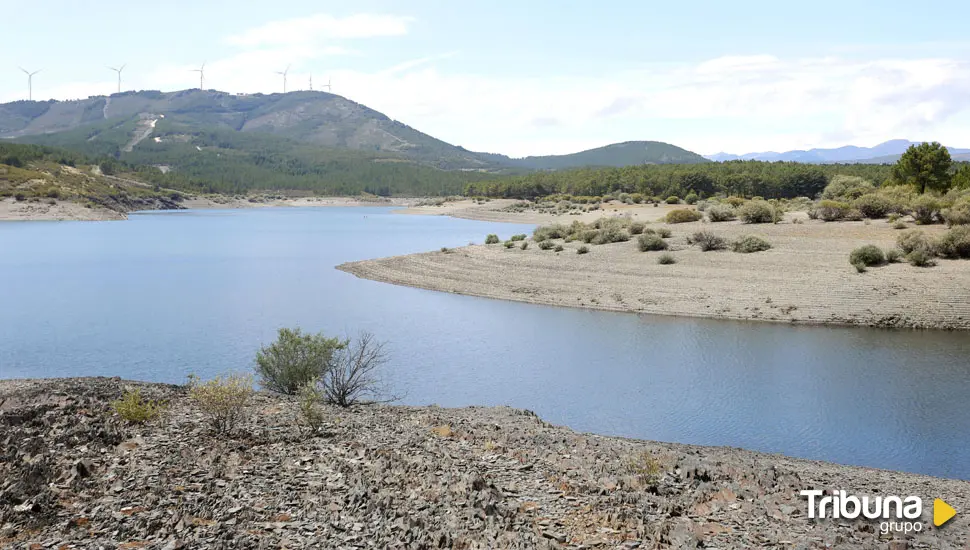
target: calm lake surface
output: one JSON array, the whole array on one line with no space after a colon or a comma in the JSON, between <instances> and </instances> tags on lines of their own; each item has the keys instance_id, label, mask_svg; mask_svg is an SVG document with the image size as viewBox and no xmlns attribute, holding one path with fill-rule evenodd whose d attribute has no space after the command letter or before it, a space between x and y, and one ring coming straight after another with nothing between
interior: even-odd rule
<instances>
[{"instance_id":1,"label":"calm lake surface","mask_svg":"<svg viewBox=\"0 0 970 550\"><path fill-rule=\"evenodd\" d=\"M125 222L0 223L0 378L85 376L98 375L181 383L190 372L206 377L233 371L250 372L256 348L273 340L278 326L293 326L340 335L367 329L389 343L393 360L387 374L390 387L408 404L507 405L534 410L547 421L599 433L707 445L727 445L822 460L970 479L970 334L813 327L636 315L538 306L433 292L365 281L332 268L348 261L460 246L494 232L504 238L532 227L390 213L388 208L309 208L138 213Z\"/></svg>"}]
</instances>

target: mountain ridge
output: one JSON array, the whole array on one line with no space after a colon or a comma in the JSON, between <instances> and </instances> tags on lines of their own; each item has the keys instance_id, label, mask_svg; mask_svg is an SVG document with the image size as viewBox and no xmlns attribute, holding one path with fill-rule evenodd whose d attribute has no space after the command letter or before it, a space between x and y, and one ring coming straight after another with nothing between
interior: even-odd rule
<instances>
[{"instance_id":1,"label":"mountain ridge","mask_svg":"<svg viewBox=\"0 0 970 550\"><path fill-rule=\"evenodd\" d=\"M894 139L876 145L872 147L862 147L850 145L834 148L816 148L805 150L794 150L783 152L768 151L738 155L723 152L704 156L709 160L720 162L736 160L757 160L769 162L784 161L814 164L837 163L894 163L912 145L916 145L920 143L902 139ZM970 153L970 149L957 148L947 146L952 155L961 157Z\"/></svg>"}]
</instances>

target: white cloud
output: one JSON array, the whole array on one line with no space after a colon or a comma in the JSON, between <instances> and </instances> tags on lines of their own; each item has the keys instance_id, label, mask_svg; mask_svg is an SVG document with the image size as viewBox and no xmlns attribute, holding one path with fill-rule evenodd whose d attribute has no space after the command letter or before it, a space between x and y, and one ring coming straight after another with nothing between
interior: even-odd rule
<instances>
[{"instance_id":1,"label":"white cloud","mask_svg":"<svg viewBox=\"0 0 970 550\"><path fill-rule=\"evenodd\" d=\"M404 16L372 14L358 14L341 18L326 14L316 14L310 16L270 22L226 39L229 44L244 47L273 47L318 44L341 39L355 39L385 36L398 36L406 34L413 18Z\"/></svg>"},{"instance_id":2,"label":"white cloud","mask_svg":"<svg viewBox=\"0 0 970 550\"><path fill-rule=\"evenodd\" d=\"M705 154L723 150L738 153L850 144L871 145L890 138L939 139L956 146L970 147L970 101L970 61L944 58L901 59L783 58L771 55L725 56L694 63L673 63L588 77L539 72L531 76L493 74L474 70L475 64L454 63L462 54L451 52L401 60L394 49L381 49L382 58L367 57L368 65L384 65L370 70L336 68L341 55L362 55L348 40L406 35L413 20L407 16L363 14L340 18L320 13L309 17L271 22L226 39L239 48L235 54L206 64L207 87L233 92L276 92L282 89L282 79L274 73L292 64L288 89L306 88L312 71L318 84L332 77L334 92L373 108L429 134L470 149L504 153L516 156L570 152L613 142L640 139L667 141ZM183 89L199 85L192 66L163 66L125 80L128 89ZM114 84L106 82L67 84L42 94L62 99L109 93Z\"/></svg>"}]
</instances>

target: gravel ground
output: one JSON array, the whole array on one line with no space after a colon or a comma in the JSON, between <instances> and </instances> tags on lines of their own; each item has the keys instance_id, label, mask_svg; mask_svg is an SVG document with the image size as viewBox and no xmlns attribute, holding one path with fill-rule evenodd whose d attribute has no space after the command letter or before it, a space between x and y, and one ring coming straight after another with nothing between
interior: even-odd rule
<instances>
[{"instance_id":1,"label":"gravel ground","mask_svg":"<svg viewBox=\"0 0 970 550\"><path fill-rule=\"evenodd\" d=\"M292 400L260 392L248 406L246 419L230 437L213 435L182 387L99 378L0 381L0 546L7 548L644 548L922 548L967 549L970 522L960 515L942 529L927 524L919 535L880 534L878 524L867 521L810 521L800 489L843 489L860 494L920 495L926 503L939 496L962 511L970 506L970 483L792 459L738 450L646 442L583 434L545 423L530 412L510 409L371 406L329 411L325 434L304 438L295 424ZM129 425L112 414L108 404L127 387L140 387L145 394L169 401L166 415L146 425ZM924 520L933 513L927 503Z\"/></svg>"}]
</instances>

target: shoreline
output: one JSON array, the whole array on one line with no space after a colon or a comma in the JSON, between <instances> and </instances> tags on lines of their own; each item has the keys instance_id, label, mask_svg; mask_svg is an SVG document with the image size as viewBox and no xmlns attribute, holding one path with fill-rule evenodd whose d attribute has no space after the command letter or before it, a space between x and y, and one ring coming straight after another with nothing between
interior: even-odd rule
<instances>
[{"instance_id":1,"label":"shoreline","mask_svg":"<svg viewBox=\"0 0 970 550\"><path fill-rule=\"evenodd\" d=\"M367 406L327 410L327 432L313 437L301 436L294 422L297 403L291 398L259 391L249 404L242 425L230 436L213 436L182 386L104 378L56 379L0 380L0 419L14 438L31 444L8 446L0 474L13 483L0 484L0 543L51 547L64 544L167 548L196 547L216 538L233 538L239 547L332 546L362 544L383 547L423 543L428 547L537 547L542 548L619 547L625 543L657 548L845 547L884 548L892 540L919 547L962 548L967 542L967 517L958 514L945 528L932 528L932 498L941 498L962 512L970 507L970 482L817 461L732 448L656 442L584 433L546 423L530 412L506 407ZM922 533L881 533L878 521L816 521L808 519L806 500L798 492L811 488L842 490L857 494L917 496L923 498ZM107 406L127 388L139 388L145 396L168 402L165 418L142 425L125 424ZM64 454L63 441L71 441L74 453Z\"/></svg>"},{"instance_id":2,"label":"shoreline","mask_svg":"<svg viewBox=\"0 0 970 550\"><path fill-rule=\"evenodd\" d=\"M0 222L11 221L120 221L128 219L128 215L134 212L153 211L139 209L126 212L122 212L101 207L89 207L76 202L59 200L17 201L10 199L0 199ZM255 202L238 198L212 197L196 196L181 201L179 210L216 209L244 209L274 207L354 207L379 206L408 208L421 199L405 198L391 198L385 201L367 200L351 197L309 197L305 198L260 200Z\"/></svg>"}]
</instances>

